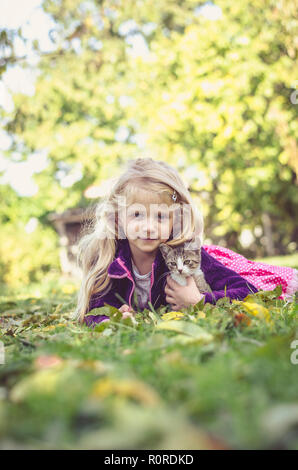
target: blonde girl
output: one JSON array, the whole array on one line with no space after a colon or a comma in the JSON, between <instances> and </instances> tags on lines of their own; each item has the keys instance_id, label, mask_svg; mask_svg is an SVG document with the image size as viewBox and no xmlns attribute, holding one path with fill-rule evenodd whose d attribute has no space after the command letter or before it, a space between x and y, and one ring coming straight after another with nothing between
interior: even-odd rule
<instances>
[{"instance_id":1,"label":"blonde girl","mask_svg":"<svg viewBox=\"0 0 298 470\"><path fill-rule=\"evenodd\" d=\"M128 162L121 175L112 187L108 196L96 206L94 221L91 231L80 238L77 261L82 271L82 279L77 301L75 317L79 322L91 325L109 319L103 315L91 315L90 311L105 304L115 306L125 315L134 311L136 304L141 308L148 307L148 301L156 308L162 305L170 305L175 310L195 304L203 297L205 302L215 303L218 298L225 296L232 298L242 299L251 292L258 292L256 287L210 255L202 246L203 230L203 217L195 205L188 190L176 169L164 162L146 158L138 158ZM160 243L166 243L170 246L174 246L193 240L201 250L201 268L213 293L200 293L191 275L187 279L187 285L182 286L167 275L169 271L159 249Z\"/></svg>"}]
</instances>

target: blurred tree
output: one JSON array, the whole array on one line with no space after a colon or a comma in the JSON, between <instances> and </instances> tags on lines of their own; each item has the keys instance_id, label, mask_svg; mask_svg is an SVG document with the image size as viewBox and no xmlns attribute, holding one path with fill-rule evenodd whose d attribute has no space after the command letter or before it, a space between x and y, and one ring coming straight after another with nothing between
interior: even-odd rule
<instances>
[{"instance_id":1,"label":"blurred tree","mask_svg":"<svg viewBox=\"0 0 298 470\"><path fill-rule=\"evenodd\" d=\"M16 36L21 37L21 33L20 30L16 31L11 29L4 28L0 28L0 75L6 71L7 65L16 62L19 58L15 55L14 41Z\"/></svg>"},{"instance_id":2,"label":"blurred tree","mask_svg":"<svg viewBox=\"0 0 298 470\"><path fill-rule=\"evenodd\" d=\"M290 0L278 3L259 0L238 2L223 0L196 10L197 14L182 32L172 31L151 42L151 53L149 57L140 57L137 61L137 68L131 60L131 79L136 85L130 93L136 104L131 110L131 116L136 115L143 131L148 136L148 146L157 154L181 167L190 177L191 187L202 196L206 219L206 233L209 238L229 245L240 251L242 247L238 237L242 229L250 229L253 236L255 226L259 235L246 254L253 256L261 240L266 254L286 253L290 242L295 250L297 239L296 213L298 208L297 175L298 156L296 139L297 131L297 103L292 100L294 88L298 88L296 65L297 53L297 3Z\"/></svg>"},{"instance_id":3,"label":"blurred tree","mask_svg":"<svg viewBox=\"0 0 298 470\"><path fill-rule=\"evenodd\" d=\"M297 3L293 0L256 0L237 2L226 0L211 2L160 0L128 0L121 2L114 0L45 0L42 7L56 21L56 27L49 33L57 50L48 54L41 53L35 96L14 95L14 111L5 113L5 128L14 138L13 150L20 149L25 160L32 152L44 149L48 152L49 166L33 178L40 188L33 200L41 221L46 213L88 203L83 194L87 186L118 174L120 162L142 155L165 160L178 168L204 213L206 240L224 245L250 256L288 252L295 249L297 234L295 219L298 204L297 181L297 105L294 99L297 71L295 64L297 57ZM240 242L243 229L252 233L251 245Z\"/></svg>"}]
</instances>

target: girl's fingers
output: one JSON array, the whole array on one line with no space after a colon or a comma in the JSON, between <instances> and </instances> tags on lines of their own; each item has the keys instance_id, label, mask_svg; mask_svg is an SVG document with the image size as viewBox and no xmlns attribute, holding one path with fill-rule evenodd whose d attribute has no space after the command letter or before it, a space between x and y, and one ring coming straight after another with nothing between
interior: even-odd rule
<instances>
[{"instance_id":1,"label":"girl's fingers","mask_svg":"<svg viewBox=\"0 0 298 470\"><path fill-rule=\"evenodd\" d=\"M170 288L175 288L176 285L178 285L174 279L169 275L167 277L167 284L168 284Z\"/></svg>"},{"instance_id":2,"label":"girl's fingers","mask_svg":"<svg viewBox=\"0 0 298 470\"><path fill-rule=\"evenodd\" d=\"M131 312L127 311L122 313L122 318L124 319L130 317L132 317L133 316Z\"/></svg>"},{"instance_id":3,"label":"girl's fingers","mask_svg":"<svg viewBox=\"0 0 298 470\"><path fill-rule=\"evenodd\" d=\"M126 318L131 317L137 313L133 310L133 308L126 304L124 304L118 309L122 314L122 318Z\"/></svg>"},{"instance_id":4,"label":"girl's fingers","mask_svg":"<svg viewBox=\"0 0 298 470\"><path fill-rule=\"evenodd\" d=\"M136 314L136 313L131 307L129 310L122 313L122 318L126 318L130 317L133 318Z\"/></svg>"},{"instance_id":5,"label":"girl's fingers","mask_svg":"<svg viewBox=\"0 0 298 470\"><path fill-rule=\"evenodd\" d=\"M121 313L129 311L130 307L126 304L122 305L119 309L119 311L123 312Z\"/></svg>"},{"instance_id":6,"label":"girl's fingers","mask_svg":"<svg viewBox=\"0 0 298 470\"><path fill-rule=\"evenodd\" d=\"M171 294L175 291L167 285L165 287L165 293L170 294Z\"/></svg>"}]
</instances>

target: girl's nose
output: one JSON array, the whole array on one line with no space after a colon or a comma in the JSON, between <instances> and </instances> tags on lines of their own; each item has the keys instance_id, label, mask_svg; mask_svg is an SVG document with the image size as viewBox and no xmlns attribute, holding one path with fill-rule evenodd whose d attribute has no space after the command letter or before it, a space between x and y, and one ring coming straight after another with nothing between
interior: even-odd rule
<instances>
[{"instance_id":1,"label":"girl's nose","mask_svg":"<svg viewBox=\"0 0 298 470\"><path fill-rule=\"evenodd\" d=\"M147 234L148 238L152 237L153 238L158 232L158 227L157 223L153 220L151 219L147 219L149 220L145 221L142 227L143 231Z\"/></svg>"}]
</instances>

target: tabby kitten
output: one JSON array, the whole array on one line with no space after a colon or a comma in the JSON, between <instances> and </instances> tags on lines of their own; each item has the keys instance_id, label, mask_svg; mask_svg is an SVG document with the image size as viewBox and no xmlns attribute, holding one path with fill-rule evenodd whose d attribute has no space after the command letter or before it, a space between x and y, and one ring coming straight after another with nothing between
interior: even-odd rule
<instances>
[{"instance_id":1,"label":"tabby kitten","mask_svg":"<svg viewBox=\"0 0 298 470\"><path fill-rule=\"evenodd\" d=\"M190 242L187 242L182 245L171 247L164 243L160 244L159 247L166 264L170 271L172 278L178 283L184 287L187 283L186 278L187 277L192 275L198 288L201 293L207 292L212 293L212 291L205 279L204 274L201 269L201 247Z\"/></svg>"}]
</instances>

